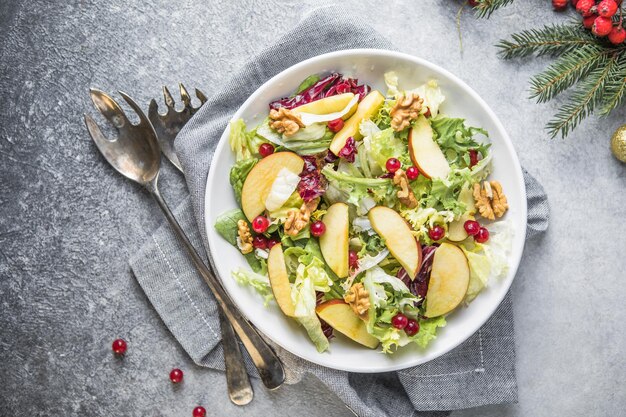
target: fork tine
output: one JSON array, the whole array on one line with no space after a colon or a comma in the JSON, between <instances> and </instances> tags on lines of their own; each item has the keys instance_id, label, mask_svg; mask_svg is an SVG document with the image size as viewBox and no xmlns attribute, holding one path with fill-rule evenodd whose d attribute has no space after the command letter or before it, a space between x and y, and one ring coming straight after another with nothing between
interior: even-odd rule
<instances>
[{"instance_id":1,"label":"fork tine","mask_svg":"<svg viewBox=\"0 0 626 417\"><path fill-rule=\"evenodd\" d=\"M191 99L188 92L182 83L179 83L179 86L181 98L185 106L185 108L191 109Z\"/></svg>"},{"instance_id":2,"label":"fork tine","mask_svg":"<svg viewBox=\"0 0 626 417\"><path fill-rule=\"evenodd\" d=\"M200 101L202 106L207 100L207 98L203 92L196 88L195 91L196 95Z\"/></svg>"},{"instance_id":3,"label":"fork tine","mask_svg":"<svg viewBox=\"0 0 626 417\"><path fill-rule=\"evenodd\" d=\"M173 98L166 86L163 86L163 93L165 102L167 107L171 109L174 109L175 107L175 103Z\"/></svg>"},{"instance_id":4,"label":"fork tine","mask_svg":"<svg viewBox=\"0 0 626 417\"><path fill-rule=\"evenodd\" d=\"M104 92L98 89L90 88L90 95L93 102L96 107L107 120L108 120L118 129L130 123L127 117L117 102L110 96Z\"/></svg>"},{"instance_id":5,"label":"fork tine","mask_svg":"<svg viewBox=\"0 0 626 417\"><path fill-rule=\"evenodd\" d=\"M141 109L139 105L127 94L121 91L118 91L119 93L124 99L138 115L140 120L140 125L146 123L144 124L150 125L150 123L143 111Z\"/></svg>"},{"instance_id":6,"label":"fork tine","mask_svg":"<svg viewBox=\"0 0 626 417\"><path fill-rule=\"evenodd\" d=\"M109 160L109 151L111 147L115 142L107 139L103 134L101 130L95 121L90 115L84 114L85 123L92 140L93 140L101 154L105 157L105 159Z\"/></svg>"},{"instance_id":7,"label":"fork tine","mask_svg":"<svg viewBox=\"0 0 626 417\"><path fill-rule=\"evenodd\" d=\"M156 115L158 115L158 105L155 99L151 99L148 110L148 118L151 120L153 120Z\"/></svg>"}]
</instances>

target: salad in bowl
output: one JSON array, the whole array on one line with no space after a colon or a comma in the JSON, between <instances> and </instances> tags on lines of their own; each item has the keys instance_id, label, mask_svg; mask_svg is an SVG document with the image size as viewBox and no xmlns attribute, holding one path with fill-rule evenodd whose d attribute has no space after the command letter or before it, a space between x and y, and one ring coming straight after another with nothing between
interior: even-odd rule
<instances>
[{"instance_id":1,"label":"salad in bowl","mask_svg":"<svg viewBox=\"0 0 626 417\"><path fill-rule=\"evenodd\" d=\"M509 205L501 183L489 176L493 157L487 131L467 125L464 119L444 114L440 108L447 98L435 80L403 89L395 72L384 73L385 92L338 73L316 74L307 77L291 96L268 102L267 117L257 126L247 126L241 118L230 122L229 144L236 160L230 171L230 184L239 207L217 216L214 226L218 233L241 252L250 267L231 270L233 279L259 293L259 302L276 303L284 315L299 323L319 352L329 351L333 336L339 333L361 346L390 354L411 343L425 349L446 324L446 315L469 304L493 280L508 274L512 227L506 216Z\"/></svg>"}]
</instances>

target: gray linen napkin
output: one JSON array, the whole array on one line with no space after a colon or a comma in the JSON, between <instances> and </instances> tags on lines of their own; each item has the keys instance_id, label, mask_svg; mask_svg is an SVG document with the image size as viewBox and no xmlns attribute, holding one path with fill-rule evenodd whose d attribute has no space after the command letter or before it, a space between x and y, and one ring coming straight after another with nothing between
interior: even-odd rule
<instances>
[{"instance_id":1,"label":"gray linen napkin","mask_svg":"<svg viewBox=\"0 0 626 417\"><path fill-rule=\"evenodd\" d=\"M314 365L276 347L288 373L288 383L297 382L304 373L313 373L360 416L375 416L448 415L444 412L420 413L416 411L452 410L482 405L517 401L517 391L514 365L515 359L511 298L508 294L495 314L476 334L451 352L431 362L399 372L380 374L351 374ZM224 84L182 131L176 141L176 149L185 171L190 195L175 211L175 215L196 247L208 247L204 223L204 193L209 166L215 146L232 114L255 89L268 79L289 66L316 55L336 50L361 47L393 49L392 45L370 27L355 22L335 8L323 8L310 13L291 31L277 40L275 44L260 53ZM163 321L193 360L199 365L224 370L216 305L208 289L187 258L182 247L165 223L129 262L139 283ZM549 215L547 199L542 186L524 170L528 196L529 212L527 237L532 237L547 229ZM248 361L248 368L253 376L255 371Z\"/></svg>"}]
</instances>

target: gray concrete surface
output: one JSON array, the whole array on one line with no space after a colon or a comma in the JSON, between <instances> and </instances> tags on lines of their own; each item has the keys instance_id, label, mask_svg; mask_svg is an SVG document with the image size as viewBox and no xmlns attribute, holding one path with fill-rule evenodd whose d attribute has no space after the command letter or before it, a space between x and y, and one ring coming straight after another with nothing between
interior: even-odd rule
<instances>
[{"instance_id":1,"label":"gray concrete surface","mask_svg":"<svg viewBox=\"0 0 626 417\"><path fill-rule=\"evenodd\" d=\"M211 415L338 416L350 414L314 380L267 394L256 384L256 401L242 409L227 402L223 375L194 366L157 318L131 274L126 260L163 220L151 198L108 168L88 138L82 122L82 112L94 113L86 92L91 85L110 91L122 88L145 104L165 84L174 87L179 80L208 92L256 51L296 22L301 12L328 2L324 0L255 2L131 0L49 2L49 0L0 2L0 91L3 101L0 112L0 374L3 380L0 408L1 416L187 416L198 402L206 405ZM566 140L549 140L541 127L563 100L539 106L527 99L527 78L547 64L547 58L505 62L496 58L493 43L514 31L564 19L543 0L518 1L489 20L476 21L468 12L461 19L464 50L460 50L454 21L460 2L451 0L380 2L351 0L346 3L357 19L364 19L407 52L429 59L459 75L490 103L508 129L525 167L542 181L551 199L552 225L548 235L528 246L514 286L519 403L454 412L452 416L624 416L626 393L624 280L626 276L626 166L612 158L607 145L612 131L626 121L624 109L604 120L591 119ZM163 187L170 202L183 197L182 180L171 170L164 175ZM112 357L109 343L119 335L130 341L129 355L122 362ZM186 371L184 386L172 387L167 378L170 368L178 366Z\"/></svg>"}]
</instances>

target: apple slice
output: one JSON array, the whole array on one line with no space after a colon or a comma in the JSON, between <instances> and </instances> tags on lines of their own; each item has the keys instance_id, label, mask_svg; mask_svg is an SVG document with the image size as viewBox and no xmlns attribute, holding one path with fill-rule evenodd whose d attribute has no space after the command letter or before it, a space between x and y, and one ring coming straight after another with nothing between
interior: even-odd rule
<instances>
[{"instance_id":1,"label":"apple slice","mask_svg":"<svg viewBox=\"0 0 626 417\"><path fill-rule=\"evenodd\" d=\"M291 317L295 317L295 306L291 298L291 286L289 280L281 244L275 244L270 250L268 260L267 259L268 272L271 288L277 303L280 308L285 315Z\"/></svg>"},{"instance_id":2,"label":"apple slice","mask_svg":"<svg viewBox=\"0 0 626 417\"><path fill-rule=\"evenodd\" d=\"M241 202L243 211L248 220L251 221L265 210L265 202L274 181L281 170L285 168L296 174L300 174L304 165L304 160L293 152L277 152L262 159L255 165L248 175L245 181L242 189Z\"/></svg>"},{"instance_id":3,"label":"apple slice","mask_svg":"<svg viewBox=\"0 0 626 417\"><path fill-rule=\"evenodd\" d=\"M327 323L334 329L356 342L369 348L373 349L377 347L379 342L376 338L368 333L366 323L359 318L353 311L350 306L341 300L337 299L322 303L316 307L316 311L319 317Z\"/></svg>"},{"instance_id":4,"label":"apple slice","mask_svg":"<svg viewBox=\"0 0 626 417\"><path fill-rule=\"evenodd\" d=\"M436 250L433 261L432 269L427 293L425 298L426 302L426 317L435 317L446 314L453 310L461 303L465 296L469 285L470 271L467 258L460 248L450 243L442 243Z\"/></svg>"},{"instance_id":5,"label":"apple slice","mask_svg":"<svg viewBox=\"0 0 626 417\"><path fill-rule=\"evenodd\" d=\"M421 264L422 258L421 247L411 232L411 229L407 223L395 210L382 206L376 206L369 211L368 216L374 230L384 239L387 247L391 253L405 269L411 279L414 279Z\"/></svg>"},{"instance_id":6,"label":"apple slice","mask_svg":"<svg viewBox=\"0 0 626 417\"><path fill-rule=\"evenodd\" d=\"M355 112L345 123L342 129L335 134L330 146L330 150L337 156L345 144L348 138L352 137L356 140L362 139L362 137L359 131L359 126L362 120L371 118L384 102L385 98L381 93L376 90L373 90L360 102Z\"/></svg>"},{"instance_id":7,"label":"apple slice","mask_svg":"<svg viewBox=\"0 0 626 417\"><path fill-rule=\"evenodd\" d=\"M319 238L320 248L325 261L331 269L340 279L348 276L349 270L348 258L349 246L348 236L349 232L349 217L348 206L343 203L335 203L328 208L327 213L323 216L323 221L326 227L326 232Z\"/></svg>"},{"instance_id":8,"label":"apple slice","mask_svg":"<svg viewBox=\"0 0 626 417\"><path fill-rule=\"evenodd\" d=\"M466 206L466 212L471 215L474 215L476 212L475 202L472 189L469 183L467 181L463 186L460 192L459 197L459 201L463 202Z\"/></svg>"},{"instance_id":9,"label":"apple slice","mask_svg":"<svg viewBox=\"0 0 626 417\"><path fill-rule=\"evenodd\" d=\"M409 152L412 162L419 170L423 174L428 178L446 178L450 171L449 165L443 153L433 137L433 131L426 117L420 116L415 123L414 127L409 131L408 144Z\"/></svg>"},{"instance_id":10,"label":"apple slice","mask_svg":"<svg viewBox=\"0 0 626 417\"><path fill-rule=\"evenodd\" d=\"M448 240L455 242L459 242L465 240L469 236L465 229L464 225L467 220L475 220L474 216L468 213L462 215L459 219L454 221L449 224L447 236Z\"/></svg>"},{"instance_id":11,"label":"apple slice","mask_svg":"<svg viewBox=\"0 0 626 417\"><path fill-rule=\"evenodd\" d=\"M345 93L324 98L293 108L292 111L299 113L304 113L322 115L339 112L345 109L353 98L355 94L351 93ZM356 105L353 107L356 109Z\"/></svg>"}]
</instances>

